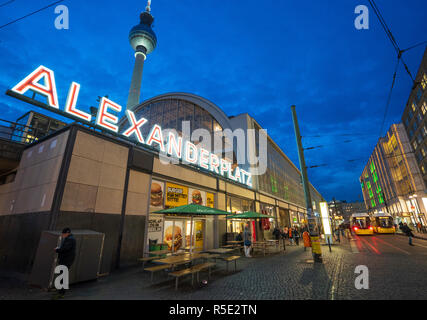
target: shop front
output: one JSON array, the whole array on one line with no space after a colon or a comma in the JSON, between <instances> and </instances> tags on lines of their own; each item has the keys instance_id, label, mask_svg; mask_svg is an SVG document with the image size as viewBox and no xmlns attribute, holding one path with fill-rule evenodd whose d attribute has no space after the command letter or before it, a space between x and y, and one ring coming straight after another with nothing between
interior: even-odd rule
<instances>
[{"instance_id":1,"label":"shop front","mask_svg":"<svg viewBox=\"0 0 427 320\"><path fill-rule=\"evenodd\" d=\"M201 251L206 249L206 228L207 224L213 224L213 217L199 217L191 219L191 216L180 216L168 214L162 214L154 213L160 210L174 208L190 204L196 204L214 208L215 198L214 194L206 191L170 182L153 179L151 185L150 215L149 219L148 240L150 251L155 250L160 248L175 252L189 249L191 243L196 251ZM191 230L193 230L193 238L191 242Z\"/></svg>"}]
</instances>

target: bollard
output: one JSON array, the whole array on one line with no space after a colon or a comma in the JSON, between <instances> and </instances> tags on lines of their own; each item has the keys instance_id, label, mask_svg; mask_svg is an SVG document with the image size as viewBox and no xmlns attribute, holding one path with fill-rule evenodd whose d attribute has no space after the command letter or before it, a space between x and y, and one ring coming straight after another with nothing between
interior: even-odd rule
<instances>
[{"instance_id":1,"label":"bollard","mask_svg":"<svg viewBox=\"0 0 427 320\"><path fill-rule=\"evenodd\" d=\"M332 252L331 248L330 239L331 238L327 237L328 247L329 245L329 251Z\"/></svg>"}]
</instances>

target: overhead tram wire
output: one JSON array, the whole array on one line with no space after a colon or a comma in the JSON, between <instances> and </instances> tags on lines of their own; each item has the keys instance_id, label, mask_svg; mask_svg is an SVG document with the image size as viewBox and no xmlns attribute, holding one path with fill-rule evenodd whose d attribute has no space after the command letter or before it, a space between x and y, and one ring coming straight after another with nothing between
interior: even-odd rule
<instances>
[{"instance_id":1,"label":"overhead tram wire","mask_svg":"<svg viewBox=\"0 0 427 320\"><path fill-rule=\"evenodd\" d=\"M381 13L374 0L368 0L375 13L377 17L387 36L391 42L396 51L398 55L398 59L402 60L402 64L404 65L405 69L410 77L412 81L412 83L414 83L414 79L406 63L403 59L402 55L405 51L409 50L401 50L397 42L390 29L386 23Z\"/></svg>"},{"instance_id":2,"label":"overhead tram wire","mask_svg":"<svg viewBox=\"0 0 427 320\"><path fill-rule=\"evenodd\" d=\"M379 136L382 136L382 133L387 115L391 101L392 94L394 87L396 79L396 77L401 58L399 56L396 63L395 70L393 76L392 85L391 85L387 100L384 114L380 129Z\"/></svg>"},{"instance_id":3,"label":"overhead tram wire","mask_svg":"<svg viewBox=\"0 0 427 320\"><path fill-rule=\"evenodd\" d=\"M0 30L1 29L12 24L24 19L37 13L53 6L59 3L65 1L63 0L58 0L60 1L55 1L55 2L48 5L30 13L26 15L12 21L0 26Z\"/></svg>"},{"instance_id":4,"label":"overhead tram wire","mask_svg":"<svg viewBox=\"0 0 427 320\"><path fill-rule=\"evenodd\" d=\"M0 4L0 8L9 4L15 1L16 0L12 0L8 1L4 3Z\"/></svg>"}]
</instances>

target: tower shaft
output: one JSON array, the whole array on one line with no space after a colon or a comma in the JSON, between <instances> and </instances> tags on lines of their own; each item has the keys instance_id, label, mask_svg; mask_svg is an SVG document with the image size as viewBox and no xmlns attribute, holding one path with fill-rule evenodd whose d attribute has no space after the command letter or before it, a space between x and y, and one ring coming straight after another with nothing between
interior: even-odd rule
<instances>
[{"instance_id":1,"label":"tower shaft","mask_svg":"<svg viewBox=\"0 0 427 320\"><path fill-rule=\"evenodd\" d=\"M131 110L135 107L140 104L141 84L142 80L143 68L145 59L145 55L141 53L137 52L136 54L135 61L129 93L127 102L126 109Z\"/></svg>"}]
</instances>

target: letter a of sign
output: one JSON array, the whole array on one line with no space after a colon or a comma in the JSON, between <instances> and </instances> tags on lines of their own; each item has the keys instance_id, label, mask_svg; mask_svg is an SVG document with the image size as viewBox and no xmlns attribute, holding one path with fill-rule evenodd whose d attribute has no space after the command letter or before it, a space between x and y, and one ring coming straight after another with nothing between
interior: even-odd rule
<instances>
[{"instance_id":1,"label":"letter a of sign","mask_svg":"<svg viewBox=\"0 0 427 320\"><path fill-rule=\"evenodd\" d=\"M365 30L369 29L369 10L367 6L363 5L360 5L355 8L355 14L359 14L359 16L357 16L354 22L355 28L358 30L367 29Z\"/></svg>"},{"instance_id":2,"label":"letter a of sign","mask_svg":"<svg viewBox=\"0 0 427 320\"><path fill-rule=\"evenodd\" d=\"M369 272L368 267L363 265L360 265L355 268L355 274L360 274L356 277L355 282L355 288L358 290L365 289L369 289Z\"/></svg>"},{"instance_id":3,"label":"letter a of sign","mask_svg":"<svg viewBox=\"0 0 427 320\"><path fill-rule=\"evenodd\" d=\"M11 90L19 94L25 94L29 89L44 96L48 98L48 105L54 108L59 109L58 98L57 96L56 85L53 71L43 66L39 66L39 67L19 83ZM40 83L43 78L44 84Z\"/></svg>"}]
</instances>

